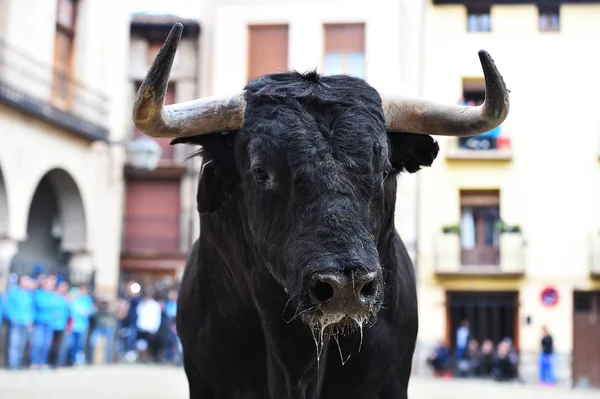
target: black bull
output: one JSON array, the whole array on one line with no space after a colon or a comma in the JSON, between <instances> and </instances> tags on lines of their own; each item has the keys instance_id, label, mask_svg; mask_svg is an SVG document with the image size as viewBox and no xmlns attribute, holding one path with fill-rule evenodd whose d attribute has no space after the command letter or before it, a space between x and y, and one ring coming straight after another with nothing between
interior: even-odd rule
<instances>
[{"instance_id":1,"label":"black bull","mask_svg":"<svg viewBox=\"0 0 600 399\"><path fill-rule=\"evenodd\" d=\"M202 231L188 258L179 298L177 322L191 398L389 399L406 398L418 327L416 285L412 263L394 225L398 173L413 173L432 164L440 149L431 136L419 131L421 125L432 129L456 131L451 135L473 135L501 122L508 111L508 99L503 81L490 60L482 56L487 82L490 76L499 94L486 96L486 106L461 111L436 121L424 117L436 113L421 105L399 103L398 112L391 111L374 88L358 78L292 72L271 74L250 82L239 100L210 101L163 108L164 92L182 26L175 26L136 97L134 117L137 126L150 135L177 137L171 142L201 145L202 165L197 201ZM399 121L412 129L410 134L399 129ZM410 119L415 108L425 116Z\"/></svg>"}]
</instances>

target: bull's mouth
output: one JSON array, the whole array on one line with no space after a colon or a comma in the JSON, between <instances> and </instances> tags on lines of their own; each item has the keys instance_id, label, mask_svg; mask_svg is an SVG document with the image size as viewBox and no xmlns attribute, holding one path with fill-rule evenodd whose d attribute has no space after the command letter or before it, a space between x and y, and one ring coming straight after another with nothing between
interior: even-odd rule
<instances>
[{"instance_id":1,"label":"bull's mouth","mask_svg":"<svg viewBox=\"0 0 600 399\"><path fill-rule=\"evenodd\" d=\"M358 349L359 353L362 346L363 330L369 328L375 324L377 317L377 310L371 309L366 313L355 314L333 313L327 313L317 309L316 311L304 313L301 317L310 328L317 350L317 361L319 360L325 343L331 338L336 341L340 350L338 339L339 336L346 336L354 334L358 334L359 341ZM348 359L344 361L341 353L342 361L343 365Z\"/></svg>"}]
</instances>

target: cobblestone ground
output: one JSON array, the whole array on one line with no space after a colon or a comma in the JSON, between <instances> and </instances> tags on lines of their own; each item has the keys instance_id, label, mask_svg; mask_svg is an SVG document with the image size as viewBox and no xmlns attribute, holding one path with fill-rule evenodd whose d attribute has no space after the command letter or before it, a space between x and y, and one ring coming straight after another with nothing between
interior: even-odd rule
<instances>
[{"instance_id":1,"label":"cobblestone ground","mask_svg":"<svg viewBox=\"0 0 600 399\"><path fill-rule=\"evenodd\" d=\"M0 398L5 399L132 399L138 398L151 399L187 399L187 383L183 370L172 367L133 365L106 366L97 366L41 372L28 371L16 372L0 371ZM488 381L436 380L420 377L412 377L409 398L414 399L461 399L470 398L503 399L509 398L514 399L583 399L600 398L600 392L573 390L562 388L545 388L515 384L500 384Z\"/></svg>"}]
</instances>

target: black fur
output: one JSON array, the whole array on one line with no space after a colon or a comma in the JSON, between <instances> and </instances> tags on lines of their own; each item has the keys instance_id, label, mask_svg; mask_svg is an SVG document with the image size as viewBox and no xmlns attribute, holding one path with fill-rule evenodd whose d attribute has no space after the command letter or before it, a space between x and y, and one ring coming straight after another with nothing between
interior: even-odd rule
<instances>
[{"instance_id":1,"label":"black fur","mask_svg":"<svg viewBox=\"0 0 600 399\"><path fill-rule=\"evenodd\" d=\"M191 398L254 399L335 399L339 398L370 399L406 398L418 325L415 280L411 261L394 225L397 172L414 172L434 162L439 146L430 136L401 133L386 134L380 95L361 79L344 76L323 77L313 72L305 74L290 72L264 76L247 85L245 125L240 131L178 139L171 142L202 145L203 168L198 191L198 210L201 215L201 234L188 259L179 300L178 329L183 347ZM350 358L343 367L336 342L331 336L336 326L325 333L318 363L312 322L316 315L306 294L306 277L317 270L346 270L359 268L377 270L383 277L385 289L379 292L370 327L363 330L362 344L357 330L338 337L341 353Z\"/></svg>"}]
</instances>

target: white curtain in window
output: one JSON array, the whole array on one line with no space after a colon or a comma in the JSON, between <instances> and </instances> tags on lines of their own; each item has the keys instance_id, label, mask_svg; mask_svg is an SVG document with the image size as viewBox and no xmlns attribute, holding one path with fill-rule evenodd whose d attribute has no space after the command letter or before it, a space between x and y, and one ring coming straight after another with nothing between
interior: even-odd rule
<instances>
[{"instance_id":1,"label":"white curtain in window","mask_svg":"<svg viewBox=\"0 0 600 399\"><path fill-rule=\"evenodd\" d=\"M324 75L335 75L344 73L342 61L342 55L339 53L327 53L325 56Z\"/></svg>"},{"instance_id":2,"label":"white curtain in window","mask_svg":"<svg viewBox=\"0 0 600 399\"><path fill-rule=\"evenodd\" d=\"M472 210L470 207L464 207L462 214L460 232L461 230L461 245L463 249L471 249L475 247L476 238L475 235L475 223Z\"/></svg>"},{"instance_id":3,"label":"white curtain in window","mask_svg":"<svg viewBox=\"0 0 600 399\"><path fill-rule=\"evenodd\" d=\"M347 74L356 77L363 79L365 78L365 58L363 53L348 53L348 61Z\"/></svg>"},{"instance_id":4,"label":"white curtain in window","mask_svg":"<svg viewBox=\"0 0 600 399\"><path fill-rule=\"evenodd\" d=\"M357 52L355 53L325 53L324 75L330 75L345 74L364 79L365 77L365 58L364 53Z\"/></svg>"}]
</instances>

